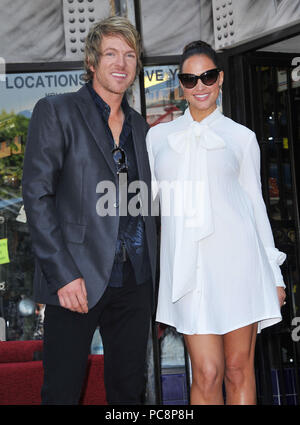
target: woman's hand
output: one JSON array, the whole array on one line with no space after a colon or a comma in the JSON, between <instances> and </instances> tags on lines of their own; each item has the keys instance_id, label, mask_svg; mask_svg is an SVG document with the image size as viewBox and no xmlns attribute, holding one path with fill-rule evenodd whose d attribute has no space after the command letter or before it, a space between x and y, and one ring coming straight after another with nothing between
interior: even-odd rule
<instances>
[{"instance_id":1,"label":"woman's hand","mask_svg":"<svg viewBox=\"0 0 300 425\"><path fill-rule=\"evenodd\" d=\"M286 288L282 287L277 286L277 293L279 301L280 307L281 307L285 304L286 304L285 300L286 298L286 294L285 289Z\"/></svg>"}]
</instances>

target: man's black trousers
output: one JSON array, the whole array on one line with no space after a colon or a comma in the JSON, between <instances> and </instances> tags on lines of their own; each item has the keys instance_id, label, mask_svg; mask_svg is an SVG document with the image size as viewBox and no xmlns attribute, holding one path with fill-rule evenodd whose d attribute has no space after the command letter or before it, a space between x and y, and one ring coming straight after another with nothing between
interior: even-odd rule
<instances>
[{"instance_id":1,"label":"man's black trousers","mask_svg":"<svg viewBox=\"0 0 300 425\"><path fill-rule=\"evenodd\" d=\"M146 355L151 314L152 292L152 283L148 281L140 285L136 284L132 267L127 265L131 269L121 288L108 287L98 303L86 314L77 313L58 306L47 305L45 310L43 362L44 368L44 381L42 389L42 404L78 404L85 376L88 356L92 339L95 329L99 324L104 350L104 377L107 401L110 404L141 404L145 385Z\"/></svg>"}]
</instances>

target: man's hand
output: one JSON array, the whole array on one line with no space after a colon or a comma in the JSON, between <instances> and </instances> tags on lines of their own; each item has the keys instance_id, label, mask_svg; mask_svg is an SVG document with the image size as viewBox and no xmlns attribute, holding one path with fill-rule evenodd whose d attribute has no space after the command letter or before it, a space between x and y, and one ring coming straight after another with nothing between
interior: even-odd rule
<instances>
[{"instance_id":1,"label":"man's hand","mask_svg":"<svg viewBox=\"0 0 300 425\"><path fill-rule=\"evenodd\" d=\"M82 313L87 313L88 311L87 291L86 290L84 279L80 278L74 280L68 284L59 289L57 293L59 298L60 305L63 307L75 312Z\"/></svg>"}]
</instances>

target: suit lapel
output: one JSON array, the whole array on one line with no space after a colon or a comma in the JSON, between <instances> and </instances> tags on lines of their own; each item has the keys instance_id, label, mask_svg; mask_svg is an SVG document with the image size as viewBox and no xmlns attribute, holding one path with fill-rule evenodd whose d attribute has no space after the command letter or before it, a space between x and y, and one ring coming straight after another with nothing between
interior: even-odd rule
<instances>
[{"instance_id":1,"label":"suit lapel","mask_svg":"<svg viewBox=\"0 0 300 425\"><path fill-rule=\"evenodd\" d=\"M115 177L115 164L113 158L109 141L106 135L106 129L102 120L99 115L99 112L93 100L90 95L86 86L84 86L77 92L76 101L77 105L93 137L94 142L95 142L102 153L106 161Z\"/></svg>"},{"instance_id":2,"label":"suit lapel","mask_svg":"<svg viewBox=\"0 0 300 425\"><path fill-rule=\"evenodd\" d=\"M107 131L103 122L99 115L99 112L86 86L84 86L77 92L76 101L77 105L93 137L93 139L102 153L114 176L116 175L115 170L115 165L111 151L111 147L108 139L106 136L106 131ZM141 124L136 118L134 113L132 113L131 118L133 141L137 164L139 179L144 180L145 175L145 144L143 143L144 133Z\"/></svg>"}]
</instances>

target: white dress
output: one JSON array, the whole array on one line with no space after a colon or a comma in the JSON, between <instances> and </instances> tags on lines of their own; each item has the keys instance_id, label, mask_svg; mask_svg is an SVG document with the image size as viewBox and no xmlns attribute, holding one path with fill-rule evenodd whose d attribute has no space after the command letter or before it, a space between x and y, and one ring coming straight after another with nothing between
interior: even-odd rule
<instances>
[{"instance_id":1,"label":"white dress","mask_svg":"<svg viewBox=\"0 0 300 425\"><path fill-rule=\"evenodd\" d=\"M285 286L280 269L286 256L276 248L261 191L260 170L260 151L254 132L226 117L217 109L199 123L194 122L188 108L184 115L171 122L160 124L150 129L147 136L147 146L152 176L153 197L159 194L161 213L161 244L159 293L156 320L174 327L182 334L223 334L258 321L258 331L282 320L276 286Z\"/></svg>"}]
</instances>

